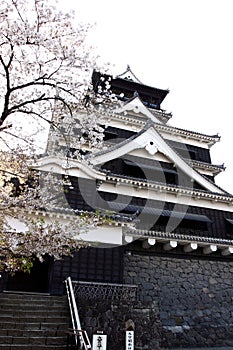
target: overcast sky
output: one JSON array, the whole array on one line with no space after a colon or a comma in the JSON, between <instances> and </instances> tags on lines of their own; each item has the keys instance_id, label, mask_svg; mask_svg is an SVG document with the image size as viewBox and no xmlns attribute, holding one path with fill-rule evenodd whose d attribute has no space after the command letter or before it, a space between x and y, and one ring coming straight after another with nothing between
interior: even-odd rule
<instances>
[{"instance_id":1,"label":"overcast sky","mask_svg":"<svg viewBox=\"0 0 233 350\"><path fill-rule=\"evenodd\" d=\"M101 57L102 62L110 62L113 66L113 74L123 73L128 63L135 75L145 84L164 89L168 88L170 92L163 103L162 108L173 114L171 125L211 135L219 133L221 141L211 148L212 161L216 164L225 164L226 172L217 176L216 183L233 194L233 161L232 152L233 138L232 127L233 111L232 104L233 58L232 41L233 29L232 10L233 0L227 0L125 0L112 1L108 0L62 0L62 6L67 9L72 8L76 11L77 22L96 23L89 35L89 42L94 46Z\"/></svg>"}]
</instances>

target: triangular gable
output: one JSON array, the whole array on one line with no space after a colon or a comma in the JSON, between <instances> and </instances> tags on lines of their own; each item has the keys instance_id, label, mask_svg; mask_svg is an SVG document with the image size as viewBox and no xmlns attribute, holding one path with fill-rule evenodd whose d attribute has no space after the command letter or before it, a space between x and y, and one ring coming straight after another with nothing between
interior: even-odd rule
<instances>
[{"instance_id":1,"label":"triangular gable","mask_svg":"<svg viewBox=\"0 0 233 350\"><path fill-rule=\"evenodd\" d=\"M127 67L126 71L116 77L117 78L128 80L141 84L143 83L134 75L134 74L130 68L130 67L128 64Z\"/></svg>"},{"instance_id":2,"label":"triangular gable","mask_svg":"<svg viewBox=\"0 0 233 350\"><path fill-rule=\"evenodd\" d=\"M109 161L123 156L135 150L144 148L150 155L154 155L158 152L162 153L172 162L176 165L176 167L192 179L199 183L202 187L211 192L224 194L225 192L213 183L208 180L195 170L175 151L173 149L163 138L153 126L148 125L145 129L135 136L116 145L110 149L106 151L93 154L88 157L90 161L93 165L97 165L105 163Z\"/></svg>"},{"instance_id":3,"label":"triangular gable","mask_svg":"<svg viewBox=\"0 0 233 350\"><path fill-rule=\"evenodd\" d=\"M157 117L152 114L148 108L144 105L139 96L136 92L134 96L134 97L128 101L122 106L121 107L117 107L114 111L116 113L124 113L133 112L137 114L140 114L146 117L150 120L155 123L162 124L162 123Z\"/></svg>"}]
</instances>

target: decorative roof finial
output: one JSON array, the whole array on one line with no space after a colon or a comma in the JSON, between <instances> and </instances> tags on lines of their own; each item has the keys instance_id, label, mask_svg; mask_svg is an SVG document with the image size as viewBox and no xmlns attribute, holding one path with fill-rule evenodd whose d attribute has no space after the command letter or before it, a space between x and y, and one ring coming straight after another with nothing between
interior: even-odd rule
<instances>
[{"instance_id":1,"label":"decorative roof finial","mask_svg":"<svg viewBox=\"0 0 233 350\"><path fill-rule=\"evenodd\" d=\"M130 67L128 63L127 66L126 71L119 75L117 75L117 78L125 79L126 80L130 80L137 83L142 84L142 82L135 76Z\"/></svg>"}]
</instances>

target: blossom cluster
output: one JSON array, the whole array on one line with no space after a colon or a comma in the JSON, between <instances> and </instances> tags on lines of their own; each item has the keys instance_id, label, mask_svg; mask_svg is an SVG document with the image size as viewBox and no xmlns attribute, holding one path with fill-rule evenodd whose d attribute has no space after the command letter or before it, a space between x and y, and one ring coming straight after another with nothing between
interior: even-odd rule
<instances>
[{"instance_id":1,"label":"blossom cluster","mask_svg":"<svg viewBox=\"0 0 233 350\"><path fill-rule=\"evenodd\" d=\"M0 269L12 272L20 270L29 271L35 258L42 260L46 253L58 259L86 245L86 243L78 239L80 234L101 224L102 219L98 213L86 215L70 211L65 224L51 218L50 213L63 209L61 200L65 178L48 173L43 175L33 171L31 165L35 161L40 126L43 130L43 122L48 123L54 131L48 144L47 152L59 154L56 144L65 126L64 136L68 150L76 146L75 158L80 155L80 150L87 142L90 151L100 147L103 137L103 127L100 120L101 108L85 100L87 93L92 101L90 75L96 67L96 58L84 43L89 26L80 24L75 27L72 13L62 13L47 0L1 0L0 5L0 167ZM82 110L83 118L77 117L77 109ZM29 125L29 120L34 122ZM78 133L73 132L78 128ZM46 190L52 188L51 192Z\"/></svg>"}]
</instances>

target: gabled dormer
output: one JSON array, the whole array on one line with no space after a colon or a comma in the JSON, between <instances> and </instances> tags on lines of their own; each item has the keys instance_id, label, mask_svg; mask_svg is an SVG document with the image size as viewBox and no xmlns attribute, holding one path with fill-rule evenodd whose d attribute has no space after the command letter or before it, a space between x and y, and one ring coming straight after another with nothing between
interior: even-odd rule
<instances>
[{"instance_id":1,"label":"gabled dormer","mask_svg":"<svg viewBox=\"0 0 233 350\"><path fill-rule=\"evenodd\" d=\"M140 163L139 169L141 166L140 158L149 158L155 162L155 169L158 165L157 160L161 160L163 156L165 163L172 163L180 173L177 173L178 181L177 185L180 187L188 187L186 180L183 184L184 179L183 174L193 182L199 185L202 190L209 192L222 194L227 193L217 186L211 181L210 181L191 166L190 163L177 153L161 135L154 126L150 121L139 133L134 135L130 138L122 141L118 144L94 154L89 154L87 157L91 165L97 166L113 160L121 158L129 154L138 157L137 166ZM167 172L174 172L174 170L161 168L163 174ZM145 155L141 154L142 150L145 150ZM151 164L149 168L153 168L153 164ZM148 165L143 167L148 169ZM163 175L163 181L165 178ZM156 176L154 180L156 181ZM145 169L143 169L144 173Z\"/></svg>"},{"instance_id":2,"label":"gabled dormer","mask_svg":"<svg viewBox=\"0 0 233 350\"><path fill-rule=\"evenodd\" d=\"M129 116L138 118L140 115L143 121L144 118L144 121L150 120L154 123L158 123L160 124L162 123L160 119L151 112L150 110L144 103L141 99L138 93L139 92L135 92L132 98L127 100L127 101L120 106L118 107L114 110L115 114L131 115Z\"/></svg>"}]
</instances>

